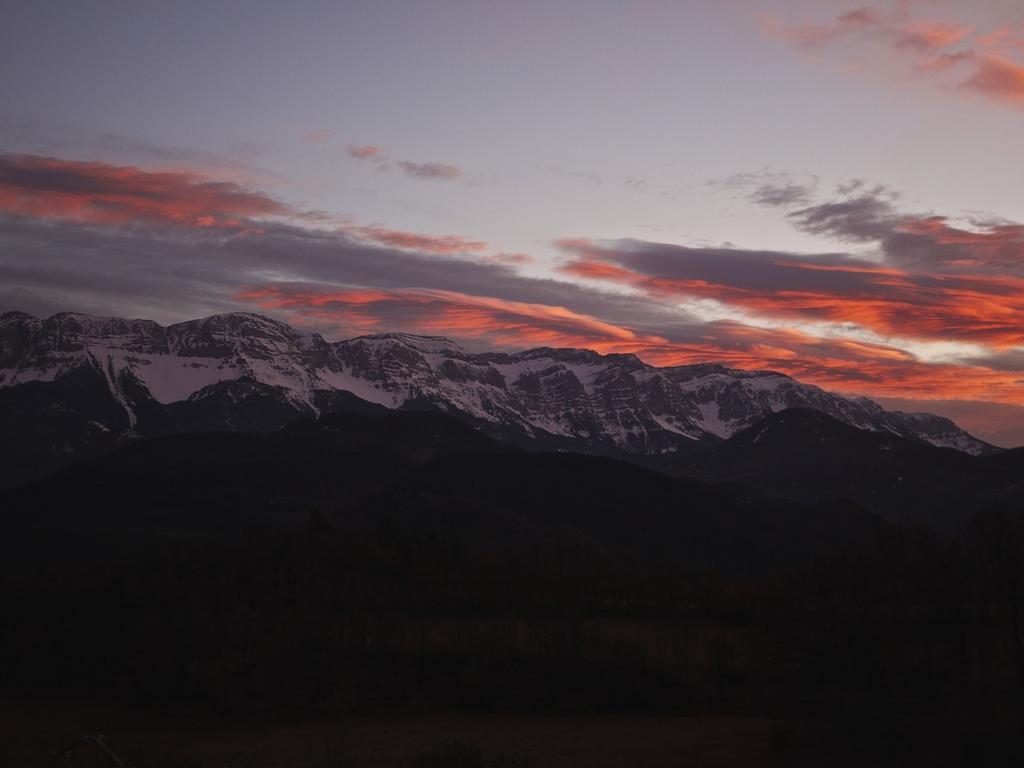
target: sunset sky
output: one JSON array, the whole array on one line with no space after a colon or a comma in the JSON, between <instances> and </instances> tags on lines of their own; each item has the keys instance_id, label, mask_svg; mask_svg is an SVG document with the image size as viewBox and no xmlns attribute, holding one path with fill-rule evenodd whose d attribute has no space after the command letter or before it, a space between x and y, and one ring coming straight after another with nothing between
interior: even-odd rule
<instances>
[{"instance_id":1,"label":"sunset sky","mask_svg":"<svg viewBox=\"0 0 1024 768\"><path fill-rule=\"evenodd\" d=\"M909 0L869 4L808 0L517 0L375 0L371 2L59 2L7 3L0 31L0 311L78 311L172 322L227 311L258 311L322 332L329 339L390 330L442 334L476 349L569 346L634 353L654 365L716 361L736 367L774 369L839 392L869 395L885 405L948 414L980 437L1004 445L1024 445L1024 0Z\"/></svg>"}]
</instances>

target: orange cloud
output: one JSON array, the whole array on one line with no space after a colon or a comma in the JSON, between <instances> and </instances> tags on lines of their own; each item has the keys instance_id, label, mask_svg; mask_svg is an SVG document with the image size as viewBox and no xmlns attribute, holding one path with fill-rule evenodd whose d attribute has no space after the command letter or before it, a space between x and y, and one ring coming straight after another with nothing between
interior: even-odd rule
<instances>
[{"instance_id":1,"label":"orange cloud","mask_svg":"<svg viewBox=\"0 0 1024 768\"><path fill-rule=\"evenodd\" d=\"M967 230L950 226L946 217L939 216L905 218L897 228L898 232L922 236L932 246L955 246L951 249L943 249L947 256L945 260L946 265L964 265L972 267L1011 267L1024 265L1024 225L1009 223L991 225L982 230Z\"/></svg>"},{"instance_id":2,"label":"orange cloud","mask_svg":"<svg viewBox=\"0 0 1024 768\"><path fill-rule=\"evenodd\" d=\"M908 339L949 340L978 343L1001 349L1024 346L1024 279L1006 276L949 274L923 274L852 260L841 263L815 263L812 259L724 250L712 253L672 246L655 246L642 253L587 247L576 251L582 256L564 265L562 271L575 277L613 282L642 290L654 299L710 299L776 320L850 323L884 336ZM942 236L954 239L971 235L947 228L940 222L922 222L920 226L941 228Z\"/></svg>"},{"instance_id":3,"label":"orange cloud","mask_svg":"<svg viewBox=\"0 0 1024 768\"><path fill-rule=\"evenodd\" d=\"M592 280L603 280L635 285L647 282L645 276L608 262L595 259L581 259L567 263L561 267L561 271L572 276Z\"/></svg>"},{"instance_id":4,"label":"orange cloud","mask_svg":"<svg viewBox=\"0 0 1024 768\"><path fill-rule=\"evenodd\" d=\"M837 391L882 396L972 399L1024 405L1024 374L979 366L923 363L906 351L890 346L819 337L797 330L760 328L736 322L715 322L702 325L691 341L672 341L660 335L644 333L557 306L504 300L444 291L382 291L355 289L321 290L299 286L272 285L245 289L235 297L266 310L286 311L296 319L331 326L343 335L397 329L477 340L501 347L553 346L590 348L602 353L634 353L650 364L662 366L715 362L742 369L772 369Z\"/></svg>"},{"instance_id":5,"label":"orange cloud","mask_svg":"<svg viewBox=\"0 0 1024 768\"><path fill-rule=\"evenodd\" d=\"M448 335L465 339L484 339L493 344L511 346L575 346L615 352L623 345L643 346L665 343L660 337L635 333L631 330L560 306L514 301L435 290L382 291L349 289L327 291L288 286L249 287L235 295L235 299L253 303L265 310L285 310L299 318L334 323L345 329L363 331L387 327L422 333Z\"/></svg>"},{"instance_id":6,"label":"orange cloud","mask_svg":"<svg viewBox=\"0 0 1024 768\"><path fill-rule=\"evenodd\" d=\"M737 323L713 323L708 326L706 340L689 345L675 344L668 347L637 352L647 361L661 366L716 361L740 369L772 369L835 391L859 394L916 398L970 399L1024 405L1024 374L978 366L922 363L904 351L892 347L819 337L793 330L763 329Z\"/></svg>"},{"instance_id":7,"label":"orange cloud","mask_svg":"<svg viewBox=\"0 0 1024 768\"><path fill-rule=\"evenodd\" d=\"M41 156L0 154L0 212L46 219L68 219L94 224L115 225L136 222L154 222L192 227L242 227L244 220L253 217L295 215L294 210L262 193L248 190L232 182L212 180L191 171L177 170L149 171L130 166L118 166L95 162L79 162Z\"/></svg>"},{"instance_id":8,"label":"orange cloud","mask_svg":"<svg viewBox=\"0 0 1024 768\"><path fill-rule=\"evenodd\" d=\"M975 41L980 48L992 52L1012 52L1016 50L1024 50L1024 29L1015 29L1009 26L1002 26L986 34L978 36Z\"/></svg>"}]
</instances>

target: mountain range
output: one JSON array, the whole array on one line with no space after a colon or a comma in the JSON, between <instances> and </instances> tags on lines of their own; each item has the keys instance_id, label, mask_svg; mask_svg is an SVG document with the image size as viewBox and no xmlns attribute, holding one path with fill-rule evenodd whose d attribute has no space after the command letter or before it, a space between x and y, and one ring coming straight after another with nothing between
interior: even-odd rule
<instances>
[{"instance_id":1,"label":"mountain range","mask_svg":"<svg viewBox=\"0 0 1024 768\"><path fill-rule=\"evenodd\" d=\"M811 408L852 427L981 456L997 450L940 416L888 411L866 398L842 397L776 372L736 370L713 364L655 367L630 354L601 354L585 349L537 348L519 352L472 352L446 338L398 333L368 335L331 343L319 335L258 314L230 313L164 326L151 321L62 313L43 319L19 312L0 314L0 423L16 440L23 466L12 477L22 479L41 456L60 459L101 451L134 437L213 430L270 431L298 418L375 405L393 409L442 411L467 420L486 433L518 444L612 455L659 456L685 455L728 439L771 414L791 408Z\"/></svg>"}]
</instances>

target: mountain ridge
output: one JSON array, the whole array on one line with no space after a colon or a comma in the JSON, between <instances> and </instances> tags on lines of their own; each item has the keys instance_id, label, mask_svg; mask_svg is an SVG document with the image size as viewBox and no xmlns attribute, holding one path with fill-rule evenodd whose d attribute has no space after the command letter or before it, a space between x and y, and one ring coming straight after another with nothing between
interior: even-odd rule
<instances>
[{"instance_id":1,"label":"mountain ridge","mask_svg":"<svg viewBox=\"0 0 1024 768\"><path fill-rule=\"evenodd\" d=\"M164 326L149 320L60 313L42 319L23 312L0 313L0 417L9 422L52 413L62 377L89 372L94 401L104 400L103 408L82 402L73 409L93 430L129 438L199 428L260 431L280 427L290 419L329 413L346 394L386 408L439 410L466 419L485 432L524 441L554 441L574 450L649 455L683 455L732 436L774 412L803 407L820 411L848 425L976 455L997 451L940 416L887 411L867 398L846 398L776 372L731 369L713 362L656 368L632 354L603 354L587 349L539 347L515 352L472 352L449 338L397 332L370 334L328 343L321 335L253 312L225 313ZM114 403L124 412L124 418L92 418L91 410L110 412Z\"/></svg>"}]
</instances>

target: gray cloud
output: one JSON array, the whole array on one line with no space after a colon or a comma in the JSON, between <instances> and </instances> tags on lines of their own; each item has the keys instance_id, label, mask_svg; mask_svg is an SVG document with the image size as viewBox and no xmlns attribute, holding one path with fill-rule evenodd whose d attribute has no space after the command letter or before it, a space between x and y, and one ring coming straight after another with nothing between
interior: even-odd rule
<instances>
[{"instance_id":1,"label":"gray cloud","mask_svg":"<svg viewBox=\"0 0 1024 768\"><path fill-rule=\"evenodd\" d=\"M755 204L771 208L789 208L797 205L810 203L819 183L818 177L811 175L799 175L765 170L758 173L740 173L721 179L708 181L709 186L716 187L732 193L738 193Z\"/></svg>"},{"instance_id":2,"label":"gray cloud","mask_svg":"<svg viewBox=\"0 0 1024 768\"><path fill-rule=\"evenodd\" d=\"M859 192L858 196L814 205L790 213L788 218L798 229L812 234L828 236L844 242L860 244L876 244L887 263L903 268L943 271L970 271L980 273L1024 272L1024 224L974 217L970 229L953 225L946 217L925 213L904 213L893 203L899 196L885 187L879 186L865 192L860 181L843 188Z\"/></svg>"},{"instance_id":3,"label":"gray cloud","mask_svg":"<svg viewBox=\"0 0 1024 768\"><path fill-rule=\"evenodd\" d=\"M882 241L892 233L901 220L891 202L874 195L865 195L855 198L811 206L789 214L789 218L799 229L812 234L827 235L846 242L862 243Z\"/></svg>"},{"instance_id":4,"label":"gray cloud","mask_svg":"<svg viewBox=\"0 0 1024 768\"><path fill-rule=\"evenodd\" d=\"M461 170L455 166L447 164L432 162L426 162L420 163L402 160L396 164L409 176L420 179L445 181L459 178L462 174Z\"/></svg>"},{"instance_id":5,"label":"gray cloud","mask_svg":"<svg viewBox=\"0 0 1024 768\"><path fill-rule=\"evenodd\" d=\"M41 315L70 310L145 317L165 323L219 312L254 308L236 295L248 286L295 283L330 288L447 291L508 301L544 304L653 332L671 330L673 337L695 338L698 322L681 311L640 298L622 296L562 281L521 276L512 265L493 260L446 257L364 243L344 233L262 222L259 231L233 231L224 229L184 230L89 226L68 222L46 222L20 217L0 217L0 309L20 309Z\"/></svg>"},{"instance_id":6,"label":"gray cloud","mask_svg":"<svg viewBox=\"0 0 1024 768\"><path fill-rule=\"evenodd\" d=\"M756 188L750 195L751 200L760 205L771 207L787 207L808 202L811 196L811 189L806 185L795 183L787 183L781 184L765 183Z\"/></svg>"},{"instance_id":7,"label":"gray cloud","mask_svg":"<svg viewBox=\"0 0 1024 768\"><path fill-rule=\"evenodd\" d=\"M970 364L981 365L1000 371L1024 373L1024 349L1018 349L995 353L981 358L972 358L965 361Z\"/></svg>"},{"instance_id":8,"label":"gray cloud","mask_svg":"<svg viewBox=\"0 0 1024 768\"><path fill-rule=\"evenodd\" d=\"M669 280L693 280L756 291L822 291L857 290L855 269L874 266L841 253L823 253L810 256L799 256L787 252L725 248L697 248L635 240L612 243L603 253L621 265L650 277ZM828 270L808 268L817 266L849 267L851 271Z\"/></svg>"}]
</instances>

